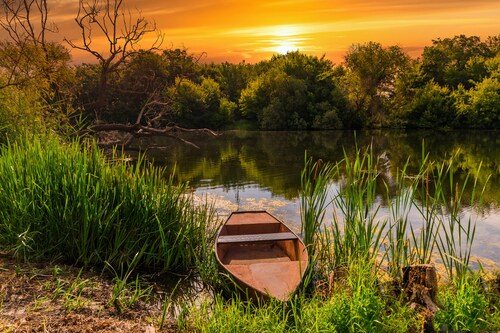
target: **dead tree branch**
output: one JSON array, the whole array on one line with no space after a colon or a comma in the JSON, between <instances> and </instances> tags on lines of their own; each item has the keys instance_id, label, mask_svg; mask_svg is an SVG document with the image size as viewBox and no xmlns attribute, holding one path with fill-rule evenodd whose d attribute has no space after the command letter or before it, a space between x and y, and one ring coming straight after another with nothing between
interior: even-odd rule
<instances>
[{"instance_id":1,"label":"dead tree branch","mask_svg":"<svg viewBox=\"0 0 500 333\"><path fill-rule=\"evenodd\" d=\"M145 36L152 33L156 33L156 38L146 50L150 51L159 50L163 42L164 35L158 31L154 21L149 21L139 13L135 18L128 9L123 8L123 0L94 0L90 2L80 0L78 12L75 21L81 32L80 42L64 39L72 48L89 53L99 61L100 68L99 89L95 107L97 117L105 105L110 75L118 71L119 67L132 56L140 52L138 46ZM103 46L96 45L93 41L99 38L104 39L107 45Z\"/></svg>"},{"instance_id":2,"label":"dead tree branch","mask_svg":"<svg viewBox=\"0 0 500 333\"><path fill-rule=\"evenodd\" d=\"M20 1L12 0L0 0L0 9L2 13L0 16L0 28L8 33L9 39L0 41L0 68L8 79L1 84L0 89L10 86L20 86L32 80L37 80L40 76L49 81L51 75L58 66L54 64L60 61L64 61L64 56L59 58L62 53L55 55L53 42L47 41L47 33L58 33L57 25L48 22L49 12L47 4L47 0L24 0Z\"/></svg>"}]
</instances>

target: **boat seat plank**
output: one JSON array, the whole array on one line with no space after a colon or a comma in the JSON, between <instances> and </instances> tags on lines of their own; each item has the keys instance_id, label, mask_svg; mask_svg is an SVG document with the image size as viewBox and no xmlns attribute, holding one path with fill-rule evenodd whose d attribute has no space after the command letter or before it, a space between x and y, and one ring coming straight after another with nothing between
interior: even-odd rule
<instances>
[{"instance_id":1,"label":"boat seat plank","mask_svg":"<svg viewBox=\"0 0 500 333\"><path fill-rule=\"evenodd\" d=\"M252 234L240 235L229 235L219 236L218 241L219 244L235 243L250 242L275 241L286 240L290 240L297 239L297 237L294 233L290 232L279 232L275 233Z\"/></svg>"}]
</instances>

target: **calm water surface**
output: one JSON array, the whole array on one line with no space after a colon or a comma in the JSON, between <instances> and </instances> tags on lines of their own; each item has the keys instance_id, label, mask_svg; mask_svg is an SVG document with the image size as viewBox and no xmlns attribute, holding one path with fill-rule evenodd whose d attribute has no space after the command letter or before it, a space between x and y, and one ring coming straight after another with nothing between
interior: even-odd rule
<instances>
[{"instance_id":1,"label":"calm water surface","mask_svg":"<svg viewBox=\"0 0 500 333\"><path fill-rule=\"evenodd\" d=\"M235 210L265 209L287 222L296 231L300 231L299 191L300 185L300 174L304 164L305 151L310 156L333 162L341 160L345 152L352 157L357 147L364 149L370 145L383 166L383 178L389 181L410 157L409 172L417 172L421 159L423 147L430 155L430 159L439 162L454 155L458 163L457 177L463 179L468 171L476 170L481 163L478 184L481 189L486 183L483 210L474 214L466 206L462 214L477 216L477 227L473 255L481 259L482 265L498 267L500 262L500 132L468 131L453 131L449 132L423 131L406 132L394 131L365 131L361 132L343 131L313 132L252 132L230 131L215 137L199 134L185 137L200 147L198 149L171 139L159 139L147 142L148 147L151 143L162 147L148 149L147 156L170 170L176 165L176 176L179 180L188 181L195 195L215 200L219 215L226 215ZM378 214L382 219L389 214L384 204L385 188L381 185L379 189L381 209ZM415 208L409 214L410 223L418 228L423 219ZM338 189L338 184L334 182L330 190L332 197ZM332 211L327 214L327 223L332 222ZM138 143L145 147L146 142Z\"/></svg>"}]
</instances>

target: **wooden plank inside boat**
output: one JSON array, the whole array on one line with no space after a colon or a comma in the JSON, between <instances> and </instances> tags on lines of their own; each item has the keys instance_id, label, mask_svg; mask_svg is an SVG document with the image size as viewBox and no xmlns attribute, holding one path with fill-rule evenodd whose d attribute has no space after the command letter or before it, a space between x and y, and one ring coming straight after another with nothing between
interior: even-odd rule
<instances>
[{"instance_id":1,"label":"wooden plank inside boat","mask_svg":"<svg viewBox=\"0 0 500 333\"><path fill-rule=\"evenodd\" d=\"M221 229L216 244L216 253L219 263L227 272L231 274L242 287L251 293L263 297L273 297L285 301L289 298L300 284L307 267L308 259L306 247L297 235L292 232L287 226L270 214L264 211L254 212L233 212Z\"/></svg>"}]
</instances>

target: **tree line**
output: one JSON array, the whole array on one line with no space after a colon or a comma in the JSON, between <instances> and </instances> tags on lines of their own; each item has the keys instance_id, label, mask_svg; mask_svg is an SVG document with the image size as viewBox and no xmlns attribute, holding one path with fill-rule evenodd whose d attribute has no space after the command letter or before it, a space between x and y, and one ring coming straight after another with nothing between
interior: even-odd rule
<instances>
[{"instance_id":1,"label":"tree line","mask_svg":"<svg viewBox=\"0 0 500 333\"><path fill-rule=\"evenodd\" d=\"M376 42L351 45L341 64L335 64L324 56L318 57L295 51L253 64L245 63L203 63L204 55L191 54L187 49L166 49L162 47L164 36L157 31L155 24L138 14L134 16L119 0L80 1L74 22L81 32L80 42L65 39L65 44L49 41L48 34L61 34L48 18L49 12L46 0L13 1L2 0L0 5L3 11L0 26L8 36L0 42L0 104L0 131L17 119L29 116L42 123L70 122L75 116L97 129L121 129L136 134L162 134L182 128L209 128L213 129L244 128L267 130L315 130L392 127L405 128L467 128L500 129L500 35L486 38L462 35L433 40L418 59L411 59L400 46L384 46ZM97 62L71 66L71 49L78 49L93 57ZM107 52L97 50L93 42L99 38L108 42ZM21 100L30 105L30 114L19 115L20 107L15 106ZM147 47L139 44L147 34L157 34Z\"/></svg>"}]
</instances>

